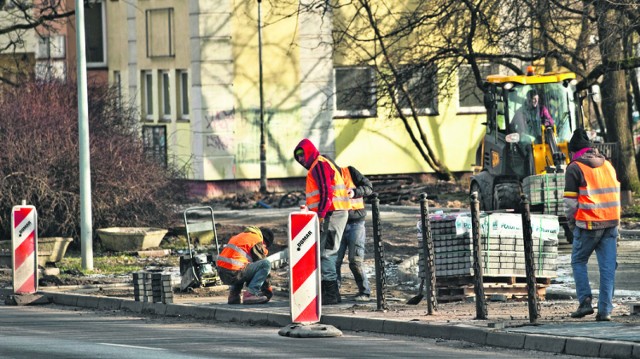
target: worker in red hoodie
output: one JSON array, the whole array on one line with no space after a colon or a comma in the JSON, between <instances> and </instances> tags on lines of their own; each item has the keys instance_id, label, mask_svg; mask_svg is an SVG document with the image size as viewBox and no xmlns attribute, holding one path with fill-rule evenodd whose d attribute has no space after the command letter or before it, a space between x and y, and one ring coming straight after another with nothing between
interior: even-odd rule
<instances>
[{"instance_id":1,"label":"worker in red hoodie","mask_svg":"<svg viewBox=\"0 0 640 359\"><path fill-rule=\"evenodd\" d=\"M348 212L351 207L347 189L339 167L330 159L320 154L314 144L309 139L303 139L296 147L294 151L294 159L308 170L306 181L306 205L308 209L317 213L320 223L321 231L320 238L321 272L322 281L321 285L322 299L322 304L336 304L341 302L336 270L337 253L348 218Z\"/></svg>"}]
</instances>

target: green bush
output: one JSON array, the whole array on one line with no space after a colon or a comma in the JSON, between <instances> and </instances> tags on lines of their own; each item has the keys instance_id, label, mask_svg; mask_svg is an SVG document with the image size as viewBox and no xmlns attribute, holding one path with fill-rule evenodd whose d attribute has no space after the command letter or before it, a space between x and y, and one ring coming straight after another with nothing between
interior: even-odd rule
<instances>
[{"instance_id":1,"label":"green bush","mask_svg":"<svg viewBox=\"0 0 640 359\"><path fill-rule=\"evenodd\" d=\"M37 208L39 236L55 236L72 237L78 242L80 230L80 211L77 91L75 84L56 82L38 82L34 81L4 92L0 100L0 136L3 148L0 153L0 234L3 239L9 239L11 232L11 209L24 200ZM139 133L139 117L132 106L120 103L116 90L105 86L91 85L89 89L89 117L92 219L95 239L95 229L114 226L150 226L167 227L172 216L174 204L183 200L185 193L177 171L165 168L145 155Z\"/></svg>"}]
</instances>

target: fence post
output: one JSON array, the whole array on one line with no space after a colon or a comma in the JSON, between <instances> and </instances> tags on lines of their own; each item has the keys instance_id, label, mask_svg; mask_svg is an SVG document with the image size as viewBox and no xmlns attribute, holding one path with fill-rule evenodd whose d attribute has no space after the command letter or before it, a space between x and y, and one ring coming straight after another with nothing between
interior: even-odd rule
<instances>
[{"instance_id":1,"label":"fence post","mask_svg":"<svg viewBox=\"0 0 640 359\"><path fill-rule=\"evenodd\" d=\"M482 251L480 231L480 224L479 220L480 214L478 196L477 192L472 192L471 197L472 234L473 240L473 258L474 280L474 287L476 307L476 319L482 320L487 318L487 309L485 300L483 278L483 268Z\"/></svg>"},{"instance_id":2,"label":"fence post","mask_svg":"<svg viewBox=\"0 0 640 359\"><path fill-rule=\"evenodd\" d=\"M377 310L384 310L388 309L386 302L385 296L386 278L384 270L384 252L383 243L381 237L380 215L379 206L379 199L377 193L372 193L372 207L373 229L374 250L376 281L376 290Z\"/></svg>"},{"instance_id":3,"label":"fence post","mask_svg":"<svg viewBox=\"0 0 640 359\"><path fill-rule=\"evenodd\" d=\"M427 193L421 193L420 198L421 226L422 240L422 253L424 274L424 281L427 286L426 290L427 298L427 314L432 315L437 306L436 286L436 282L434 254L434 247L431 230L429 216L429 211L427 197Z\"/></svg>"},{"instance_id":4,"label":"fence post","mask_svg":"<svg viewBox=\"0 0 640 359\"><path fill-rule=\"evenodd\" d=\"M535 264L533 254L533 244L531 223L530 210L530 205L526 195L521 195L521 210L523 236L527 285L529 317L530 323L535 323L539 315L535 269Z\"/></svg>"}]
</instances>

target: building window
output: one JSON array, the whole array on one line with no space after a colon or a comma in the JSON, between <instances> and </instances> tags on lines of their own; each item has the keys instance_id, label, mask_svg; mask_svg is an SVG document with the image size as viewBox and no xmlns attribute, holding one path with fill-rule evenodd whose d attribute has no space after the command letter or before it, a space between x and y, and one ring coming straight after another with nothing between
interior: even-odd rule
<instances>
[{"instance_id":1,"label":"building window","mask_svg":"<svg viewBox=\"0 0 640 359\"><path fill-rule=\"evenodd\" d=\"M167 166L167 157L166 134L166 126L148 125L142 126L143 149L144 153L150 158L157 161L160 164L165 167Z\"/></svg>"},{"instance_id":2,"label":"building window","mask_svg":"<svg viewBox=\"0 0 640 359\"><path fill-rule=\"evenodd\" d=\"M61 59L65 57L65 37L61 35L54 35L50 36L38 37L38 43L35 55L35 59Z\"/></svg>"},{"instance_id":3,"label":"building window","mask_svg":"<svg viewBox=\"0 0 640 359\"><path fill-rule=\"evenodd\" d=\"M40 62L36 62L35 67L35 78L39 80L45 80L49 81L54 80L64 80L66 77L66 64L62 61L44 61Z\"/></svg>"},{"instance_id":4,"label":"building window","mask_svg":"<svg viewBox=\"0 0 640 359\"><path fill-rule=\"evenodd\" d=\"M368 67L337 67L334 72L335 78L335 117L369 117L376 116L375 76L372 68Z\"/></svg>"},{"instance_id":5,"label":"building window","mask_svg":"<svg viewBox=\"0 0 640 359\"><path fill-rule=\"evenodd\" d=\"M100 0L91 0L89 1L85 1L84 9L85 37L85 46L87 67L104 67L107 65L106 60L106 31L105 26L106 22L105 15L105 3Z\"/></svg>"},{"instance_id":6,"label":"building window","mask_svg":"<svg viewBox=\"0 0 640 359\"><path fill-rule=\"evenodd\" d=\"M154 107L153 104L153 75L151 71L143 71L141 81L143 85L142 88L142 101L144 108L144 118L148 120L153 120Z\"/></svg>"},{"instance_id":7,"label":"building window","mask_svg":"<svg viewBox=\"0 0 640 359\"><path fill-rule=\"evenodd\" d=\"M170 75L168 71L159 71L159 76L161 93L160 100L160 107L162 118L166 120L171 118L171 94Z\"/></svg>"},{"instance_id":8,"label":"building window","mask_svg":"<svg viewBox=\"0 0 640 359\"><path fill-rule=\"evenodd\" d=\"M146 28L146 47L147 57L151 58L156 57L171 57L175 56L175 48L174 31L175 27L174 20L174 8L163 8L161 9L154 9L146 10L145 14Z\"/></svg>"},{"instance_id":9,"label":"building window","mask_svg":"<svg viewBox=\"0 0 640 359\"><path fill-rule=\"evenodd\" d=\"M485 112L483 97L483 91L478 87L470 65L461 65L458 70L459 112L466 113L480 113ZM479 66L481 77L484 81L489 74L495 73L496 67L489 64L480 64Z\"/></svg>"},{"instance_id":10,"label":"building window","mask_svg":"<svg viewBox=\"0 0 640 359\"><path fill-rule=\"evenodd\" d=\"M398 71L398 76L396 84L396 93L399 106L404 114L411 114L411 108L409 98L400 89L403 84L407 93L411 98L416 112L421 115L429 114L434 115L438 113L438 94L437 67L433 64L420 63L418 64L411 64L399 66Z\"/></svg>"},{"instance_id":11,"label":"building window","mask_svg":"<svg viewBox=\"0 0 640 359\"><path fill-rule=\"evenodd\" d=\"M189 113L190 109L189 100L189 85L188 81L189 79L187 70L178 70L178 74L177 78L179 82L177 86L178 90L178 97L179 113L180 119L187 120L189 119Z\"/></svg>"}]
</instances>

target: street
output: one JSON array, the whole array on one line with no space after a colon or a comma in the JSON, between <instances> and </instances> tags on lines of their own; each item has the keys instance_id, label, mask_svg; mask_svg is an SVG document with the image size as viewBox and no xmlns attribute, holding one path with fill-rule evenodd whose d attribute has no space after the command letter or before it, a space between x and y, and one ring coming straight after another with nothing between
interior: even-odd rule
<instances>
[{"instance_id":1,"label":"street","mask_svg":"<svg viewBox=\"0 0 640 359\"><path fill-rule=\"evenodd\" d=\"M452 358L466 357L479 358L540 358L544 357L565 358L576 357L531 351L511 350L481 346L462 342L399 336L386 336L369 333L345 332L342 337L330 338L291 338L278 335L278 328L241 325L216 322L193 323L189 319L136 317L122 313L96 312L47 305L26 307L0 306L0 319L4 325L0 329L0 357L5 358L120 358L152 359L163 358L287 358L370 358L409 357Z\"/></svg>"}]
</instances>

